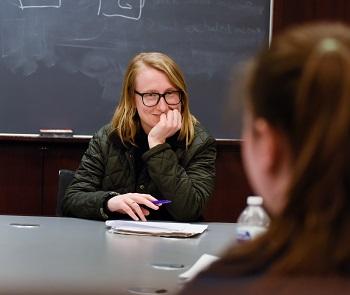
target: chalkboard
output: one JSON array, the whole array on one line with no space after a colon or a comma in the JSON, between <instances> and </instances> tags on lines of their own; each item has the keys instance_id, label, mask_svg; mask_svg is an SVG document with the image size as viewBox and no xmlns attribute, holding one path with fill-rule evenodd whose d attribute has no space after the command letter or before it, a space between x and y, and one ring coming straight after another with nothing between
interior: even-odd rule
<instances>
[{"instance_id":1,"label":"chalkboard","mask_svg":"<svg viewBox=\"0 0 350 295\"><path fill-rule=\"evenodd\" d=\"M40 128L72 128L75 134L92 134L111 119L120 94L122 78L128 62L135 54L145 51L161 51L172 57L179 65L184 72L189 89L191 111L216 138L238 138L240 134L241 108L233 108L230 115L230 124L225 124L224 114L232 97L231 88L235 81L232 73L264 44L268 42L270 25L270 0L51 0L0 0L0 133L38 133Z\"/></svg>"}]
</instances>

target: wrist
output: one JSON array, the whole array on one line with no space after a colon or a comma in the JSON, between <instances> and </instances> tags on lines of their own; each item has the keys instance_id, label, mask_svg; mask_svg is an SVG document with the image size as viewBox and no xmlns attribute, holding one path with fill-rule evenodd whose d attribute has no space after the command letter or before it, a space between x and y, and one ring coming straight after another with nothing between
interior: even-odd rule
<instances>
[{"instance_id":1,"label":"wrist","mask_svg":"<svg viewBox=\"0 0 350 295\"><path fill-rule=\"evenodd\" d=\"M162 144L166 141L164 140L162 140L149 137L148 139L149 147L150 148L152 148L160 144Z\"/></svg>"},{"instance_id":2,"label":"wrist","mask_svg":"<svg viewBox=\"0 0 350 295\"><path fill-rule=\"evenodd\" d=\"M109 192L104 198L104 199L102 203L102 207L100 209L101 216L105 219L108 219L111 215L113 213L108 207L108 201L112 198L119 195L119 193L115 192Z\"/></svg>"}]
</instances>

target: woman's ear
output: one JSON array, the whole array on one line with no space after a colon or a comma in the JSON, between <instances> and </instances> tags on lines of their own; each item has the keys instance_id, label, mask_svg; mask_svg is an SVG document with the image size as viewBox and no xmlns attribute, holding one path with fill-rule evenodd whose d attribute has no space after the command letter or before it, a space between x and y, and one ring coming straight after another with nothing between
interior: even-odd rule
<instances>
[{"instance_id":1,"label":"woman's ear","mask_svg":"<svg viewBox=\"0 0 350 295\"><path fill-rule=\"evenodd\" d=\"M269 174L273 174L278 171L281 160L281 148L284 143L284 140L282 136L280 131L274 127L265 120L257 117L253 124L253 135L255 139L254 141L256 145L257 145L255 149L258 153L258 156L260 163L262 171Z\"/></svg>"},{"instance_id":2,"label":"woman's ear","mask_svg":"<svg viewBox=\"0 0 350 295\"><path fill-rule=\"evenodd\" d=\"M256 193L264 196L264 202L270 213L274 214L278 214L284 206L285 202L285 195L289 182L291 169L290 150L287 139L283 132L269 123L264 118L251 118L247 122L244 134L245 139L243 149L244 164L251 184Z\"/></svg>"}]
</instances>

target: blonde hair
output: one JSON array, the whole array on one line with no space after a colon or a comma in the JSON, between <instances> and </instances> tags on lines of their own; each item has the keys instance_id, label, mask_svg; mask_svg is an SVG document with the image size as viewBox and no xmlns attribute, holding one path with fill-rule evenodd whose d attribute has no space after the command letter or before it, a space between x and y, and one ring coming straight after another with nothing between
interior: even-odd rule
<instances>
[{"instance_id":1,"label":"blonde hair","mask_svg":"<svg viewBox=\"0 0 350 295\"><path fill-rule=\"evenodd\" d=\"M111 132L115 132L120 138L123 143L129 143L136 146L135 137L138 131L141 126L134 100L135 94L135 80L139 70L145 66L153 68L162 72L168 77L169 81L181 91L182 97L182 120L183 124L178 137L179 140L185 140L186 146L190 145L194 137L194 127L197 122L196 118L190 113L189 106L189 99L187 89L183 75L177 64L168 56L162 53L156 52L149 52L147 53L139 53L131 60L127 68L124 78L120 100L113 117L111 123L112 128Z\"/></svg>"}]
</instances>

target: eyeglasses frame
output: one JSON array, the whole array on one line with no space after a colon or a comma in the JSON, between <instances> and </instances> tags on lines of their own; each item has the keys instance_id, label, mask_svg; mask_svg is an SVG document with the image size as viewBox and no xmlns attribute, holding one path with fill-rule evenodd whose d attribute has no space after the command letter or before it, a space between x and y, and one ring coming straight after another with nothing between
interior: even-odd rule
<instances>
[{"instance_id":1,"label":"eyeglasses frame","mask_svg":"<svg viewBox=\"0 0 350 295\"><path fill-rule=\"evenodd\" d=\"M161 94L162 93L153 92L149 92L141 93L136 90L133 91L138 95L141 96L142 102L145 106L149 107L153 107L159 104L161 98L163 97L165 102L168 104L166 105L174 106L180 104L182 101L182 91L180 90L175 90L167 91ZM155 104L150 106L145 104L144 101L144 95L146 95L147 94L156 94L158 95L158 99L156 103ZM169 93L174 93L172 92L177 92L179 95L179 102L175 104L169 104L166 99L165 95Z\"/></svg>"}]
</instances>

